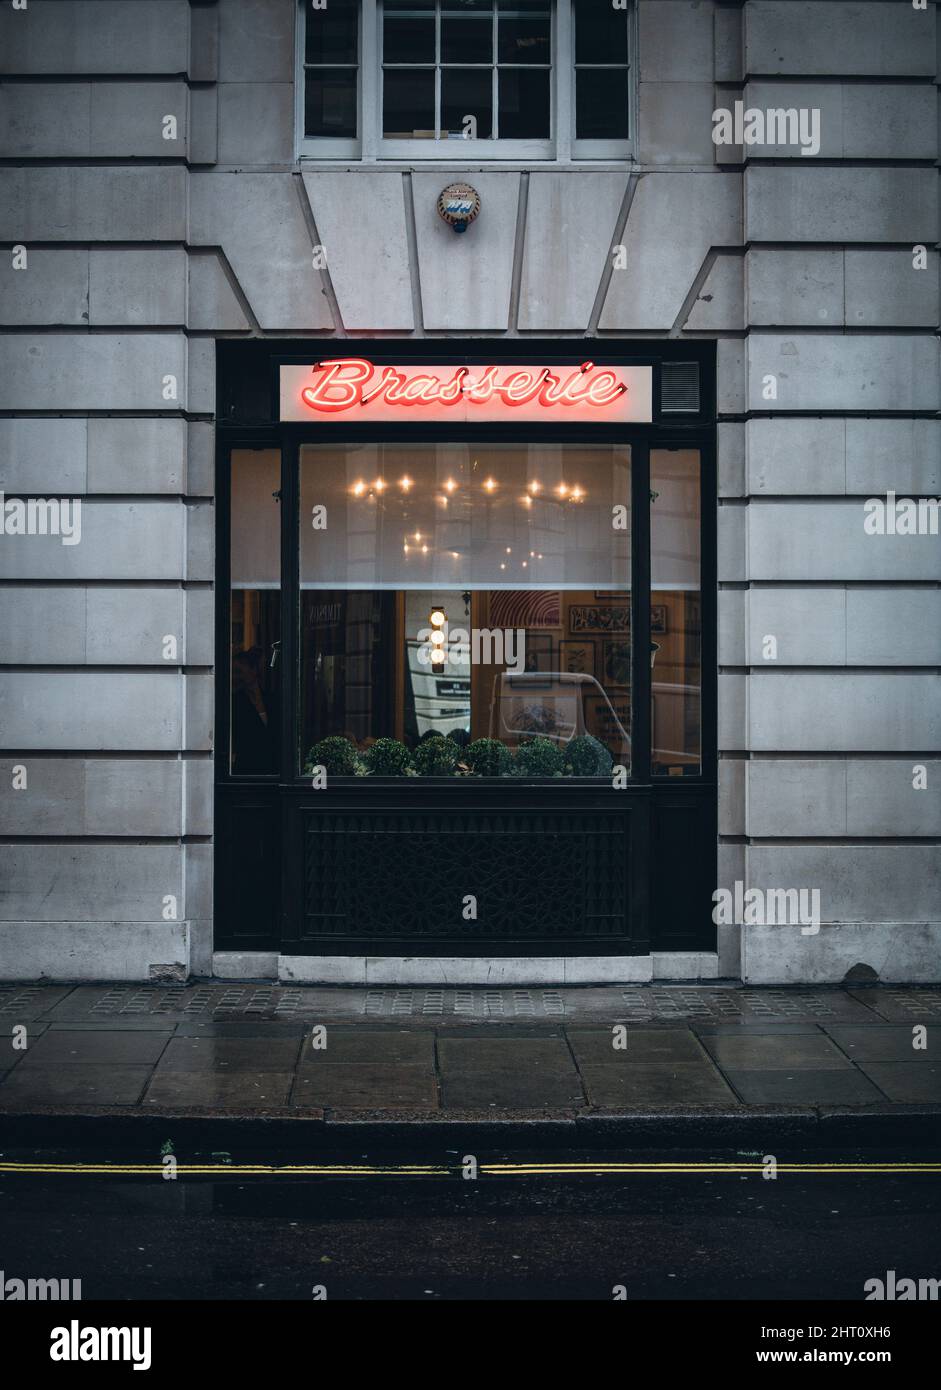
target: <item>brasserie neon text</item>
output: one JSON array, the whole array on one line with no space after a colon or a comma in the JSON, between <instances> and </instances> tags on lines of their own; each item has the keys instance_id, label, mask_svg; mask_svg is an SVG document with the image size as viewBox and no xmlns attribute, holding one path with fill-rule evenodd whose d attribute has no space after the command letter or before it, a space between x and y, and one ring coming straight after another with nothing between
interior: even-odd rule
<instances>
[{"instance_id":1,"label":"brasserie neon text","mask_svg":"<svg viewBox=\"0 0 941 1390\"><path fill-rule=\"evenodd\" d=\"M556 374L546 366L540 369L491 366L481 368L457 367L448 378L421 368L411 373L392 366L378 368L364 358L328 359L313 366L314 383L301 390L302 399L311 410L331 414L367 408L372 401L401 407L466 404L482 406L494 401L513 408L535 403L546 409L581 406L608 407L629 389L614 371L587 362Z\"/></svg>"}]
</instances>

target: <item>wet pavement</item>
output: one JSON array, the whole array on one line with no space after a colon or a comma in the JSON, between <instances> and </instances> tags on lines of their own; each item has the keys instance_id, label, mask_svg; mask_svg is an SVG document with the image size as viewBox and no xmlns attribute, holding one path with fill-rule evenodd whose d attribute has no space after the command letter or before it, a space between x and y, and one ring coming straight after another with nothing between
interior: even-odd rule
<instances>
[{"instance_id":1,"label":"wet pavement","mask_svg":"<svg viewBox=\"0 0 941 1390\"><path fill-rule=\"evenodd\" d=\"M724 1151L565 1153L515 1150L477 1153L475 1178L465 1153L436 1148L410 1154L354 1151L328 1159L333 1175L289 1172L278 1152L181 1153L177 1178L166 1180L161 1155L7 1150L0 1161L0 1219L5 1273L81 1279L83 1300L104 1299L368 1300L543 1299L611 1301L620 1285L627 1300L863 1300L865 1282L890 1270L912 1277L938 1277L941 1228L941 1151L776 1152L777 1176L770 1178L767 1154ZM144 1165L137 1174L91 1170L102 1165ZM52 1163L73 1167L72 1173L28 1171ZM343 1170L352 1166L377 1168L356 1178ZM322 1156L311 1152L301 1163L322 1168ZM250 1168L265 1164L276 1171L253 1176ZM210 1170L199 1177L186 1170L199 1165Z\"/></svg>"},{"instance_id":2,"label":"wet pavement","mask_svg":"<svg viewBox=\"0 0 941 1390\"><path fill-rule=\"evenodd\" d=\"M500 1114L578 1116L659 1111L677 1107L740 1113L785 1106L888 1110L941 1105L941 989L744 989L721 986L660 986L538 990L372 990L197 984L176 987L12 986L0 990L0 1018L9 1042L0 1058L0 1113L119 1110L140 1115L192 1111L340 1119L369 1115L415 1117Z\"/></svg>"}]
</instances>

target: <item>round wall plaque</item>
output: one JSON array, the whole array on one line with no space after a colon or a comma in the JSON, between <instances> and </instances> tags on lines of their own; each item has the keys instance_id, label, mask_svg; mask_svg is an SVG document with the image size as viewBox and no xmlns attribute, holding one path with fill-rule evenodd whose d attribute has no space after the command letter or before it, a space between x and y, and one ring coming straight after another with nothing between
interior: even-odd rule
<instances>
[{"instance_id":1,"label":"round wall plaque","mask_svg":"<svg viewBox=\"0 0 941 1390\"><path fill-rule=\"evenodd\" d=\"M443 189L437 200L437 209L440 216L458 233L463 233L480 212L480 198L476 190L467 183L454 183Z\"/></svg>"}]
</instances>

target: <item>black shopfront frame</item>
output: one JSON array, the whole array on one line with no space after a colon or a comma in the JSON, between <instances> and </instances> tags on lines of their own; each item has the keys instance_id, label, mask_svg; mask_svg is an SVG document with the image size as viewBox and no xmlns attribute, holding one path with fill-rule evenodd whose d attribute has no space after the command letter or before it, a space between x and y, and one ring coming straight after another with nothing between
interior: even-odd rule
<instances>
[{"instance_id":1,"label":"black shopfront frame","mask_svg":"<svg viewBox=\"0 0 941 1390\"><path fill-rule=\"evenodd\" d=\"M711 900L716 881L717 801L715 350L712 343L559 339L502 341L438 339L328 340L331 356L363 356L375 363L511 364L515 362L652 366L653 422L616 428L590 425L283 424L278 421L280 366L318 361L327 347L323 339L218 343L216 627L215 949L321 956L605 956L716 949ZM629 786L616 790L607 779L335 778L321 791L300 775L298 746L299 522L299 451L303 442L621 443L631 445L633 618L632 765ZM651 778L650 701L649 624L649 574L649 452L661 448L698 448L701 461L702 737L700 776ZM271 776L235 776L229 771L230 703L230 456L233 449L275 449L281 451L281 767ZM664 416L660 410L662 366L696 361L701 392L698 413ZM478 898L478 919L465 923L460 908L466 893ZM403 905L390 929L389 903Z\"/></svg>"}]
</instances>

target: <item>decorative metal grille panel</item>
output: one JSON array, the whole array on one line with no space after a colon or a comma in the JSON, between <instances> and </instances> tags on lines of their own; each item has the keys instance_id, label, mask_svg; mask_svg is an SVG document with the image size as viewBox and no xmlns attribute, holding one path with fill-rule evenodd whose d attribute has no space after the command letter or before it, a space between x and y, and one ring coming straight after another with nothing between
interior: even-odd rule
<instances>
[{"instance_id":1,"label":"decorative metal grille panel","mask_svg":"<svg viewBox=\"0 0 941 1390\"><path fill-rule=\"evenodd\" d=\"M588 811L558 816L528 809L518 812L432 810L415 812L310 814L305 823L305 910L307 939L360 937L441 940L544 941L623 938L627 935L629 836L627 817ZM464 920L464 895L473 895L477 903L477 920Z\"/></svg>"}]
</instances>

